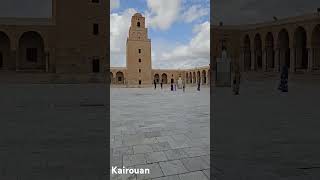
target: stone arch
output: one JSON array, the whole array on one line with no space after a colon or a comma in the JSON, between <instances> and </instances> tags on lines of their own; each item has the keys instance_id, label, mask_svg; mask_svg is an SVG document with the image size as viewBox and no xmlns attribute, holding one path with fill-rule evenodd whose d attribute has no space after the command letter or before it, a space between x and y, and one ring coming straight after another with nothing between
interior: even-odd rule
<instances>
[{"instance_id":1,"label":"stone arch","mask_svg":"<svg viewBox=\"0 0 320 180\"><path fill-rule=\"evenodd\" d=\"M275 65L274 58L274 38L272 33L270 32L268 32L265 39L265 43L266 59L266 63L267 69L274 69Z\"/></svg>"},{"instance_id":2,"label":"stone arch","mask_svg":"<svg viewBox=\"0 0 320 180\"><path fill-rule=\"evenodd\" d=\"M120 71L119 70L116 74L116 84L124 84L124 73Z\"/></svg>"},{"instance_id":3,"label":"stone arch","mask_svg":"<svg viewBox=\"0 0 320 180\"><path fill-rule=\"evenodd\" d=\"M154 76L154 80L157 84L160 83L160 78L159 74L156 73Z\"/></svg>"},{"instance_id":4,"label":"stone arch","mask_svg":"<svg viewBox=\"0 0 320 180\"><path fill-rule=\"evenodd\" d=\"M33 31L31 31L23 33L19 39L19 61L18 68L21 69L33 69L44 70L46 69L45 52L44 40L42 36L37 32Z\"/></svg>"},{"instance_id":5,"label":"stone arch","mask_svg":"<svg viewBox=\"0 0 320 180\"><path fill-rule=\"evenodd\" d=\"M207 82L207 74L205 70L203 70L202 73L202 84L206 84Z\"/></svg>"},{"instance_id":6,"label":"stone arch","mask_svg":"<svg viewBox=\"0 0 320 180\"><path fill-rule=\"evenodd\" d=\"M278 41L279 57L279 68L280 68L284 65L286 65L289 69L290 65L290 55L289 38L289 34L287 30L286 29L282 29L279 33L278 37Z\"/></svg>"},{"instance_id":7,"label":"stone arch","mask_svg":"<svg viewBox=\"0 0 320 180\"><path fill-rule=\"evenodd\" d=\"M308 67L308 60L307 41L307 33L305 29L302 27L300 26L295 30L294 35L294 40L295 58L295 68L298 69L307 69Z\"/></svg>"},{"instance_id":8,"label":"stone arch","mask_svg":"<svg viewBox=\"0 0 320 180\"><path fill-rule=\"evenodd\" d=\"M161 80L163 84L167 84L167 74L165 73L163 73L161 77L162 80Z\"/></svg>"},{"instance_id":9,"label":"stone arch","mask_svg":"<svg viewBox=\"0 0 320 180\"><path fill-rule=\"evenodd\" d=\"M191 85L193 82L192 72L189 72L189 81Z\"/></svg>"},{"instance_id":10,"label":"stone arch","mask_svg":"<svg viewBox=\"0 0 320 180\"><path fill-rule=\"evenodd\" d=\"M10 59L10 53L11 45L9 36L5 33L1 31L0 32L0 70L3 69L11 69L9 68L14 67L14 63L16 62L11 62Z\"/></svg>"},{"instance_id":11,"label":"stone arch","mask_svg":"<svg viewBox=\"0 0 320 180\"><path fill-rule=\"evenodd\" d=\"M253 62L255 62L254 67L259 70L263 69L262 68L262 43L261 36L258 32L255 36L254 41L254 57L255 61Z\"/></svg>"},{"instance_id":12,"label":"stone arch","mask_svg":"<svg viewBox=\"0 0 320 180\"><path fill-rule=\"evenodd\" d=\"M313 50L313 58L312 56L313 62L313 67L317 69L320 69L320 24L319 24L315 26L312 32L311 43Z\"/></svg>"},{"instance_id":13,"label":"stone arch","mask_svg":"<svg viewBox=\"0 0 320 180\"><path fill-rule=\"evenodd\" d=\"M249 35L245 35L244 39L243 40L243 45L244 61L244 70L247 71L251 69L251 43Z\"/></svg>"}]
</instances>

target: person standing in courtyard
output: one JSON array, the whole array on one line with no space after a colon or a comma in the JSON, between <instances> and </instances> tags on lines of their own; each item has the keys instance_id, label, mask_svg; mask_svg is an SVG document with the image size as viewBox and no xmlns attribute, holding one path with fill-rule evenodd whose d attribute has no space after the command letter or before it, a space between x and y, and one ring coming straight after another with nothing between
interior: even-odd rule
<instances>
[{"instance_id":1,"label":"person standing in courtyard","mask_svg":"<svg viewBox=\"0 0 320 180\"><path fill-rule=\"evenodd\" d=\"M285 64L282 68L280 80L280 83L278 89L283 92L288 92L288 68Z\"/></svg>"},{"instance_id":2,"label":"person standing in courtyard","mask_svg":"<svg viewBox=\"0 0 320 180\"><path fill-rule=\"evenodd\" d=\"M156 80L154 80L154 89L156 89Z\"/></svg>"},{"instance_id":3,"label":"person standing in courtyard","mask_svg":"<svg viewBox=\"0 0 320 180\"><path fill-rule=\"evenodd\" d=\"M200 91L200 81L198 81L198 85L197 90Z\"/></svg>"},{"instance_id":4,"label":"person standing in courtyard","mask_svg":"<svg viewBox=\"0 0 320 180\"><path fill-rule=\"evenodd\" d=\"M183 92L185 92L185 83L183 81Z\"/></svg>"},{"instance_id":5,"label":"person standing in courtyard","mask_svg":"<svg viewBox=\"0 0 320 180\"><path fill-rule=\"evenodd\" d=\"M235 95L239 95L240 85L241 75L240 70L238 65L236 65L234 70L233 83L232 82L233 86L233 94Z\"/></svg>"},{"instance_id":6,"label":"person standing in courtyard","mask_svg":"<svg viewBox=\"0 0 320 180\"><path fill-rule=\"evenodd\" d=\"M163 86L163 79L160 84L162 90Z\"/></svg>"},{"instance_id":7,"label":"person standing in courtyard","mask_svg":"<svg viewBox=\"0 0 320 180\"><path fill-rule=\"evenodd\" d=\"M173 91L173 83L171 83L171 91Z\"/></svg>"}]
</instances>

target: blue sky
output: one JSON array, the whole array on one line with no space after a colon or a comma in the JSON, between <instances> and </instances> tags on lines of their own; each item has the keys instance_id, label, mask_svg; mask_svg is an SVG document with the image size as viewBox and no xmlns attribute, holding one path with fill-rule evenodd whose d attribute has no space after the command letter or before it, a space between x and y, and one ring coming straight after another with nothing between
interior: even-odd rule
<instances>
[{"instance_id":1,"label":"blue sky","mask_svg":"<svg viewBox=\"0 0 320 180\"><path fill-rule=\"evenodd\" d=\"M210 4L209 0L124 0L111 0L111 66L125 66L125 42L130 24L131 15L137 12L142 13L146 18L149 36L152 42L152 60L153 68L189 68L197 66L204 66L209 64L210 58L209 43L210 35L209 31L210 27L209 19L210 13Z\"/></svg>"}]
</instances>

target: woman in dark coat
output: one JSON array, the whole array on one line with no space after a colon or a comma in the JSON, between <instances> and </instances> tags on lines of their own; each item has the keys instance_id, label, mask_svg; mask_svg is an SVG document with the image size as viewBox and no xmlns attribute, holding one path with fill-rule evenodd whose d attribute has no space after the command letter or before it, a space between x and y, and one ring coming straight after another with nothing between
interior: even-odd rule
<instances>
[{"instance_id":1,"label":"woman in dark coat","mask_svg":"<svg viewBox=\"0 0 320 180\"><path fill-rule=\"evenodd\" d=\"M278 89L282 91L283 92L288 92L288 68L285 64L282 68L280 80L280 83Z\"/></svg>"},{"instance_id":2,"label":"woman in dark coat","mask_svg":"<svg viewBox=\"0 0 320 180\"><path fill-rule=\"evenodd\" d=\"M234 95L239 95L240 85L241 75L240 70L238 65L235 65L234 71L233 82L232 81L233 87L233 91Z\"/></svg>"}]
</instances>

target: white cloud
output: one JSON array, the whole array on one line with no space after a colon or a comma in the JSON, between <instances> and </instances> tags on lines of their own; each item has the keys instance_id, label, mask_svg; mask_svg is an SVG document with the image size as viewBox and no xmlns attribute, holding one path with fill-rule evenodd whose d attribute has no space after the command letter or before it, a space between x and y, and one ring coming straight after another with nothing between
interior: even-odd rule
<instances>
[{"instance_id":1,"label":"white cloud","mask_svg":"<svg viewBox=\"0 0 320 180\"><path fill-rule=\"evenodd\" d=\"M110 7L111 11L120 7L120 0L110 0Z\"/></svg>"},{"instance_id":2,"label":"white cloud","mask_svg":"<svg viewBox=\"0 0 320 180\"><path fill-rule=\"evenodd\" d=\"M207 21L201 24L197 24L193 30L195 34L188 44L184 45L179 45L175 47L170 51L167 49L157 49L161 52L156 52L157 56L154 57L154 67L157 68L161 67L162 68L190 68L198 66L204 66L209 64L210 58L210 23Z\"/></svg>"},{"instance_id":3,"label":"white cloud","mask_svg":"<svg viewBox=\"0 0 320 180\"><path fill-rule=\"evenodd\" d=\"M210 15L209 14L210 10L209 8L205 8L200 5L193 5L191 6L187 9L187 10L182 13L181 18L184 21L188 23L190 23L204 16Z\"/></svg>"},{"instance_id":4,"label":"white cloud","mask_svg":"<svg viewBox=\"0 0 320 180\"><path fill-rule=\"evenodd\" d=\"M111 66L125 66L126 58L125 56L126 52L126 40L128 36L129 26L130 28L131 22L131 16L137 12L135 9L128 9L126 10L120 14L116 13L112 13L110 16L110 41L111 61Z\"/></svg>"},{"instance_id":5,"label":"white cloud","mask_svg":"<svg viewBox=\"0 0 320 180\"><path fill-rule=\"evenodd\" d=\"M146 12L146 16L147 22L150 26L154 28L158 28L162 30L167 30L178 18L180 13L181 7L181 0L147 0L147 4L149 8L150 9Z\"/></svg>"}]
</instances>

